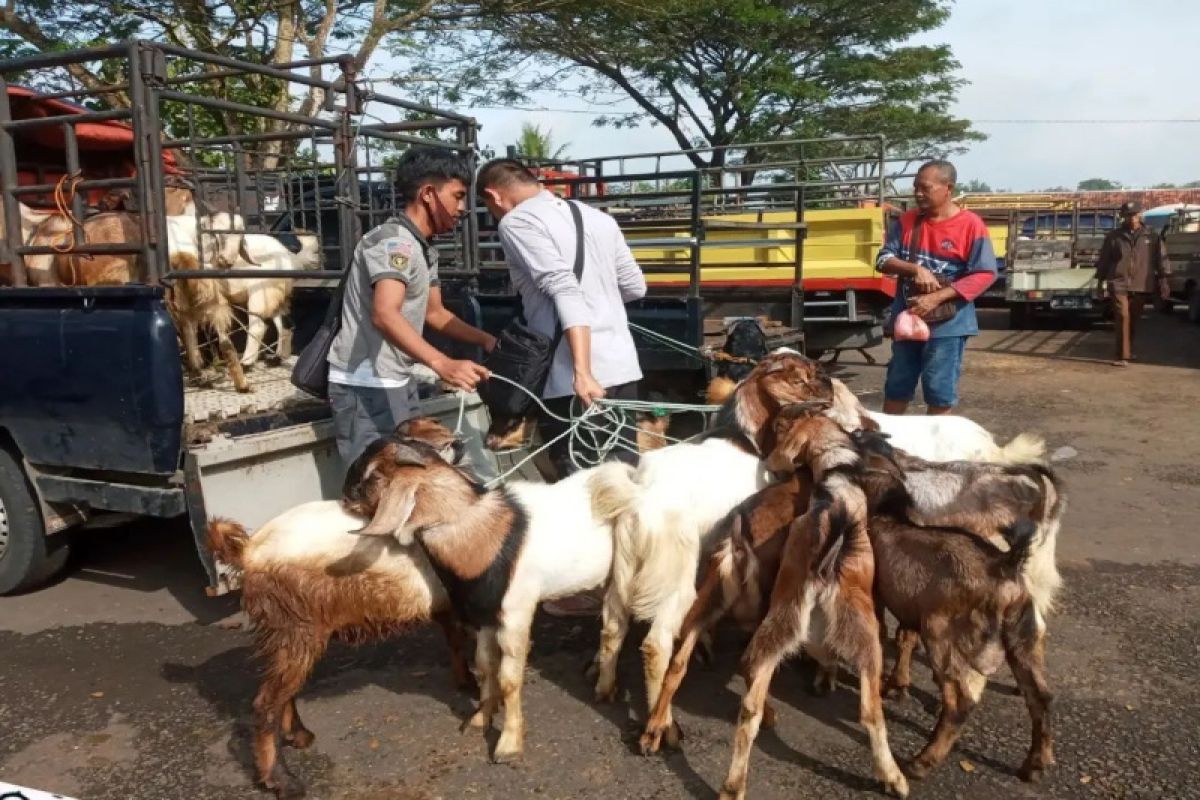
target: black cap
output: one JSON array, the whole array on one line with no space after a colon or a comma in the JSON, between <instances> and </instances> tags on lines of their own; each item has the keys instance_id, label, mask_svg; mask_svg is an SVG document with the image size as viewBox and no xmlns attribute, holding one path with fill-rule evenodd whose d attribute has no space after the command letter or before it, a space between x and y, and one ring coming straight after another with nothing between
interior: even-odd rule
<instances>
[{"instance_id":1,"label":"black cap","mask_svg":"<svg viewBox=\"0 0 1200 800\"><path fill-rule=\"evenodd\" d=\"M1132 217L1142 212L1142 207L1140 203L1136 201L1127 201L1122 204L1119 210L1120 217Z\"/></svg>"}]
</instances>

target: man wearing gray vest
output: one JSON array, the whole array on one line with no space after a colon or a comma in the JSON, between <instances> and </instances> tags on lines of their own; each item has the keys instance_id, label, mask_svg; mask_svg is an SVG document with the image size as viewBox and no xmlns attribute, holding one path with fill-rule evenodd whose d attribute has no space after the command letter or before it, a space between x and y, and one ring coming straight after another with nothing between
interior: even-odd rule
<instances>
[{"instance_id":1,"label":"man wearing gray vest","mask_svg":"<svg viewBox=\"0 0 1200 800\"><path fill-rule=\"evenodd\" d=\"M471 361L451 359L423 338L425 326L453 339L491 351L495 337L465 323L444 307L438 277L437 252L428 239L452 231L465 211L471 176L467 161L447 148L415 146L404 153L396 167L396 193L404 211L368 232L356 247L345 291L340 328L329 353L329 393L338 451L347 467L374 441L417 413L417 386L410 370L418 363L426 365L453 388L471 392L489 372Z\"/></svg>"}]
</instances>

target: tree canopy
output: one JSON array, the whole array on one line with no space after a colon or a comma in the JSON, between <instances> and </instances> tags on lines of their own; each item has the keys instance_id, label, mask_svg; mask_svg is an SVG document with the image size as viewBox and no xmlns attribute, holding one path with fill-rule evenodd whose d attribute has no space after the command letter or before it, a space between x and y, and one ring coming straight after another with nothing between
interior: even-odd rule
<instances>
[{"instance_id":1,"label":"tree canopy","mask_svg":"<svg viewBox=\"0 0 1200 800\"><path fill-rule=\"evenodd\" d=\"M1124 188L1120 182L1105 178L1089 178L1079 182L1077 186L1077 191L1105 191L1118 190Z\"/></svg>"},{"instance_id":2,"label":"tree canopy","mask_svg":"<svg viewBox=\"0 0 1200 800\"><path fill-rule=\"evenodd\" d=\"M484 14L466 31L440 32L428 41L432 52L442 54L425 89L456 100L502 104L520 103L547 89L615 109L598 117L594 124L621 128L648 122L665 128L681 149L724 146L785 138L878 133L916 158L952 153L965 142L983 138L966 120L955 118L948 110L962 81L953 74L958 65L947 45L907 45L912 36L941 26L949 12L945 0L571 0L523 15ZM721 151L692 155L695 166L720 165L726 156ZM632 102L633 110L615 110Z\"/></svg>"}]
</instances>

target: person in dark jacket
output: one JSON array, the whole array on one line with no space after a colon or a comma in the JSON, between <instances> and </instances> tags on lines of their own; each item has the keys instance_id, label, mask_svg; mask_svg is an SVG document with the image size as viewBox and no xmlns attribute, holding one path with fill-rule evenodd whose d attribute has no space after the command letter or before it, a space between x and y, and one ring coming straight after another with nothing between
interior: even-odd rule
<instances>
[{"instance_id":1,"label":"person in dark jacket","mask_svg":"<svg viewBox=\"0 0 1200 800\"><path fill-rule=\"evenodd\" d=\"M1106 234L1096 267L1097 290L1100 295L1111 299L1114 318L1115 346L1115 366L1126 366L1133 356L1132 349L1136 326L1147 301L1156 293L1165 298L1170 295L1166 277L1169 265L1164 244L1159 236L1142 222L1142 207L1135 200L1122 204L1119 213L1122 221L1120 226Z\"/></svg>"}]
</instances>

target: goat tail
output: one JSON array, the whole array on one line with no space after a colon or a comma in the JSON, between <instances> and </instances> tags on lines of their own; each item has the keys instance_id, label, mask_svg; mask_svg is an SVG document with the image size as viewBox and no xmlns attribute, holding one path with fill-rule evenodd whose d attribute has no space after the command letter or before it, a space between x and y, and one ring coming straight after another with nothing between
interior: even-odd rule
<instances>
[{"instance_id":1,"label":"goat tail","mask_svg":"<svg viewBox=\"0 0 1200 800\"><path fill-rule=\"evenodd\" d=\"M718 376L712 379L708 385L706 391L706 402L711 405L722 405L731 397L737 386L737 383L728 377Z\"/></svg>"},{"instance_id":2,"label":"goat tail","mask_svg":"<svg viewBox=\"0 0 1200 800\"><path fill-rule=\"evenodd\" d=\"M588 481L593 516L599 521L610 524L615 522L624 514L632 510L640 497L640 489L635 479L636 472L634 468L621 462L609 462L598 467Z\"/></svg>"},{"instance_id":3,"label":"goat tail","mask_svg":"<svg viewBox=\"0 0 1200 800\"><path fill-rule=\"evenodd\" d=\"M1005 572L1015 578L1022 574L1030 558L1037 540L1037 534L1040 526L1031 520L1022 519L1005 529L1004 537L1009 546L1009 550L1003 554L1002 564Z\"/></svg>"},{"instance_id":4,"label":"goat tail","mask_svg":"<svg viewBox=\"0 0 1200 800\"><path fill-rule=\"evenodd\" d=\"M1062 585L1062 578L1057 568L1056 557L1057 537L1066 508L1066 497L1060 481L1051 469L1040 465L1035 468L1040 475L1043 493L1040 509L1035 509L1034 514L1040 534L1031 545L1031 551L1023 569L1024 582L1033 600L1037 618L1040 626L1044 627L1044 617L1053 611L1057 595Z\"/></svg>"},{"instance_id":5,"label":"goat tail","mask_svg":"<svg viewBox=\"0 0 1200 800\"><path fill-rule=\"evenodd\" d=\"M1045 442L1042 437L1029 433L1020 433L999 449L997 462L1008 464L1026 464L1040 461L1045 455Z\"/></svg>"},{"instance_id":6,"label":"goat tail","mask_svg":"<svg viewBox=\"0 0 1200 800\"><path fill-rule=\"evenodd\" d=\"M231 520L220 518L215 518L209 521L206 533L206 545L214 558L239 570L243 569L243 559L245 547L249 539L249 535L244 526Z\"/></svg>"}]
</instances>

